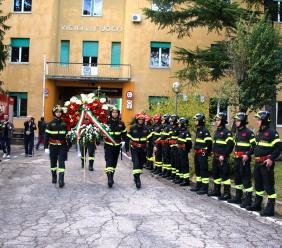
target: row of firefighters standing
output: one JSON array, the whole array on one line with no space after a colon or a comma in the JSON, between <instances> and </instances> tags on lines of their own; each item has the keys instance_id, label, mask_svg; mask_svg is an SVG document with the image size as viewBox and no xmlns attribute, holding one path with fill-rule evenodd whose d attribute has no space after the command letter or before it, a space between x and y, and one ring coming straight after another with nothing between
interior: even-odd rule
<instances>
[{"instance_id":1,"label":"row of firefighters standing","mask_svg":"<svg viewBox=\"0 0 282 248\"><path fill-rule=\"evenodd\" d=\"M234 140L230 131L226 128L227 120L227 115L223 112L218 113L215 118L216 130L212 139L209 131L205 126L205 116L201 113L196 114L194 118L196 129L196 136L194 144L194 160L196 179L196 186L190 190L201 194L207 194L211 196L217 196L219 200L226 200L231 203L236 203L250 211L261 211L264 192L268 194L268 203L260 215L265 216L273 216L276 196L274 185L274 161L280 154L282 150L282 143L277 132L270 128L270 112L262 111L256 114L257 123L259 130L256 136L247 126L247 115L241 112L237 113L234 118L237 131ZM112 109L109 113L109 118L107 124L109 128L109 132L115 141L115 144L106 139L104 145L106 166L105 170L108 178L108 187L112 187L114 183L114 174L116 170L118 159L123 141L125 141L125 149L128 155L132 157L134 180L137 188L141 187L140 175L143 171L143 166L146 162L146 168L152 170L153 173L172 180L182 186L190 186L189 162L188 155L193 147L191 135L188 129L188 119L183 117L179 118L175 115L155 115L152 121L150 117L140 113L135 115L135 124L127 131L124 123L120 117L119 109ZM50 149L51 170L53 183L57 183L57 171L59 174L59 188L64 186L65 161L69 147L66 137L66 126L62 119L62 110L61 106L54 106L53 111L55 118L47 126L45 138L45 147ZM236 195L231 200L230 159L233 148L235 157L235 179ZM208 191L209 181L208 158L213 153L212 166L212 174L214 186L213 191ZM255 191L255 198L253 202L252 197L253 190L251 172L251 163L252 155L254 155L255 163L254 171ZM91 149L91 156L89 170L93 170L94 154ZM223 183L223 193L220 191ZM243 198L243 189L245 193Z\"/></svg>"}]
</instances>

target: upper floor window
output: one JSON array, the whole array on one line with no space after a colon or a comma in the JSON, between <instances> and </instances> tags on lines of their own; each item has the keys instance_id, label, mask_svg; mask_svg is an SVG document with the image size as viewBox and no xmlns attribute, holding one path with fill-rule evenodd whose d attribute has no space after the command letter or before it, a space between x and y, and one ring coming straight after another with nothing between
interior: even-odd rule
<instances>
[{"instance_id":1,"label":"upper floor window","mask_svg":"<svg viewBox=\"0 0 282 248\"><path fill-rule=\"evenodd\" d=\"M272 15L273 21L278 22L282 22L282 0L281 1L279 0L274 0L273 3L272 9L271 12L272 10Z\"/></svg>"},{"instance_id":2,"label":"upper floor window","mask_svg":"<svg viewBox=\"0 0 282 248\"><path fill-rule=\"evenodd\" d=\"M29 62L29 45L30 41L29 38L12 38L11 41L11 62L20 63L25 63Z\"/></svg>"},{"instance_id":3,"label":"upper floor window","mask_svg":"<svg viewBox=\"0 0 282 248\"><path fill-rule=\"evenodd\" d=\"M277 103L276 110L277 111L276 114L276 125L280 127L282 127L282 101L278 101Z\"/></svg>"},{"instance_id":4,"label":"upper floor window","mask_svg":"<svg viewBox=\"0 0 282 248\"><path fill-rule=\"evenodd\" d=\"M27 116L27 106L28 94L25 92L10 92L9 95L14 99L13 114L14 117L23 117Z\"/></svg>"},{"instance_id":5,"label":"upper floor window","mask_svg":"<svg viewBox=\"0 0 282 248\"><path fill-rule=\"evenodd\" d=\"M170 65L170 51L171 43L169 42L151 42L151 53L150 57L151 61L151 67L158 68L168 68Z\"/></svg>"},{"instance_id":6,"label":"upper floor window","mask_svg":"<svg viewBox=\"0 0 282 248\"><path fill-rule=\"evenodd\" d=\"M101 16L102 14L102 0L83 0L83 15L86 16Z\"/></svg>"},{"instance_id":7,"label":"upper floor window","mask_svg":"<svg viewBox=\"0 0 282 248\"><path fill-rule=\"evenodd\" d=\"M14 9L13 7L14 12L31 12L32 8L32 0L14 0Z\"/></svg>"}]
</instances>

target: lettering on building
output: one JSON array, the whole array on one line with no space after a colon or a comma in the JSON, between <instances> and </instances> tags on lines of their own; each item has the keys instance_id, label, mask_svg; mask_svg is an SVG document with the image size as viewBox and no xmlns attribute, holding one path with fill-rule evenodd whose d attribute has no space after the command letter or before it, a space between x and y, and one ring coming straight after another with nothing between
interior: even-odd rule
<instances>
[{"instance_id":1,"label":"lettering on building","mask_svg":"<svg viewBox=\"0 0 282 248\"><path fill-rule=\"evenodd\" d=\"M73 25L62 25L62 30L65 31L74 31L91 32L121 32L123 31L123 27L117 26L99 25L95 26L91 26Z\"/></svg>"}]
</instances>

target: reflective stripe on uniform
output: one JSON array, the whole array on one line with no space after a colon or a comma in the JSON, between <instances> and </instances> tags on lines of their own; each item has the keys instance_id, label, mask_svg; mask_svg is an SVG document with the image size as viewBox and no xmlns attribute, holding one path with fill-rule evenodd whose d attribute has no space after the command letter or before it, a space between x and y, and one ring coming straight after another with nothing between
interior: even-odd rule
<instances>
[{"instance_id":1,"label":"reflective stripe on uniform","mask_svg":"<svg viewBox=\"0 0 282 248\"><path fill-rule=\"evenodd\" d=\"M250 147L252 145L250 143L244 142L237 142L236 145L237 146Z\"/></svg>"},{"instance_id":2,"label":"reflective stripe on uniform","mask_svg":"<svg viewBox=\"0 0 282 248\"><path fill-rule=\"evenodd\" d=\"M239 190L243 190L243 184L239 185L235 185L235 188Z\"/></svg>"},{"instance_id":3,"label":"reflective stripe on uniform","mask_svg":"<svg viewBox=\"0 0 282 248\"><path fill-rule=\"evenodd\" d=\"M122 144L118 143L114 144L106 141L103 143L113 146L120 146Z\"/></svg>"},{"instance_id":4,"label":"reflective stripe on uniform","mask_svg":"<svg viewBox=\"0 0 282 248\"><path fill-rule=\"evenodd\" d=\"M114 135L121 135L121 132L109 132L109 134Z\"/></svg>"},{"instance_id":5,"label":"reflective stripe on uniform","mask_svg":"<svg viewBox=\"0 0 282 248\"><path fill-rule=\"evenodd\" d=\"M183 176L184 179L186 179L190 177L190 174L188 173L184 173Z\"/></svg>"},{"instance_id":6,"label":"reflective stripe on uniform","mask_svg":"<svg viewBox=\"0 0 282 248\"><path fill-rule=\"evenodd\" d=\"M142 174L143 172L143 170L141 169L134 169L132 172L133 176L135 174Z\"/></svg>"},{"instance_id":7,"label":"reflective stripe on uniform","mask_svg":"<svg viewBox=\"0 0 282 248\"><path fill-rule=\"evenodd\" d=\"M277 194L275 193L271 195L268 195L268 199L276 199L277 198Z\"/></svg>"},{"instance_id":8,"label":"reflective stripe on uniform","mask_svg":"<svg viewBox=\"0 0 282 248\"><path fill-rule=\"evenodd\" d=\"M201 143L205 143L205 140L204 139L196 138L196 142Z\"/></svg>"},{"instance_id":9,"label":"reflective stripe on uniform","mask_svg":"<svg viewBox=\"0 0 282 248\"><path fill-rule=\"evenodd\" d=\"M113 167L107 167L105 170L106 173L111 172L115 172L115 168Z\"/></svg>"},{"instance_id":10,"label":"reflective stripe on uniform","mask_svg":"<svg viewBox=\"0 0 282 248\"><path fill-rule=\"evenodd\" d=\"M256 140L257 139L253 138L248 142L252 143L255 142L256 144Z\"/></svg>"},{"instance_id":11,"label":"reflective stripe on uniform","mask_svg":"<svg viewBox=\"0 0 282 248\"><path fill-rule=\"evenodd\" d=\"M208 184L209 182L209 178L202 178L202 180L201 180L203 184Z\"/></svg>"},{"instance_id":12,"label":"reflective stripe on uniform","mask_svg":"<svg viewBox=\"0 0 282 248\"><path fill-rule=\"evenodd\" d=\"M221 184L222 178L219 178L214 180L214 184Z\"/></svg>"},{"instance_id":13,"label":"reflective stripe on uniform","mask_svg":"<svg viewBox=\"0 0 282 248\"><path fill-rule=\"evenodd\" d=\"M66 170L63 168L57 168L57 172L60 173L62 173Z\"/></svg>"},{"instance_id":14,"label":"reflective stripe on uniform","mask_svg":"<svg viewBox=\"0 0 282 248\"><path fill-rule=\"evenodd\" d=\"M227 144L227 142L225 141L219 140L215 140L214 143L219 144Z\"/></svg>"},{"instance_id":15,"label":"reflective stripe on uniform","mask_svg":"<svg viewBox=\"0 0 282 248\"><path fill-rule=\"evenodd\" d=\"M203 181L202 180L202 178L200 177L196 177L196 181L199 182Z\"/></svg>"},{"instance_id":16,"label":"reflective stripe on uniform","mask_svg":"<svg viewBox=\"0 0 282 248\"><path fill-rule=\"evenodd\" d=\"M228 142L229 140L233 141L235 140L231 137L229 137L224 141Z\"/></svg>"},{"instance_id":17,"label":"reflective stripe on uniform","mask_svg":"<svg viewBox=\"0 0 282 248\"><path fill-rule=\"evenodd\" d=\"M264 194L264 191L256 191L256 195L261 196L265 195Z\"/></svg>"},{"instance_id":18,"label":"reflective stripe on uniform","mask_svg":"<svg viewBox=\"0 0 282 248\"><path fill-rule=\"evenodd\" d=\"M231 180L229 179L222 182L224 183L222 184L227 185L231 185Z\"/></svg>"},{"instance_id":19,"label":"reflective stripe on uniform","mask_svg":"<svg viewBox=\"0 0 282 248\"><path fill-rule=\"evenodd\" d=\"M257 145L259 146L266 147L270 147L274 146L270 143L265 142L261 141L260 142L259 141Z\"/></svg>"},{"instance_id":20,"label":"reflective stripe on uniform","mask_svg":"<svg viewBox=\"0 0 282 248\"><path fill-rule=\"evenodd\" d=\"M53 167L55 168L51 168L51 171L57 171L57 167Z\"/></svg>"},{"instance_id":21,"label":"reflective stripe on uniform","mask_svg":"<svg viewBox=\"0 0 282 248\"><path fill-rule=\"evenodd\" d=\"M253 192L253 187L251 187L246 189L245 188L245 192Z\"/></svg>"},{"instance_id":22,"label":"reflective stripe on uniform","mask_svg":"<svg viewBox=\"0 0 282 248\"><path fill-rule=\"evenodd\" d=\"M46 131L44 132L51 134L66 134L66 131L53 131L46 129Z\"/></svg>"},{"instance_id":23,"label":"reflective stripe on uniform","mask_svg":"<svg viewBox=\"0 0 282 248\"><path fill-rule=\"evenodd\" d=\"M273 140L271 144L274 146L275 144L280 142L282 141L278 138L274 140L274 142Z\"/></svg>"},{"instance_id":24,"label":"reflective stripe on uniform","mask_svg":"<svg viewBox=\"0 0 282 248\"><path fill-rule=\"evenodd\" d=\"M94 161L95 157L90 157L87 159L92 160Z\"/></svg>"}]
</instances>

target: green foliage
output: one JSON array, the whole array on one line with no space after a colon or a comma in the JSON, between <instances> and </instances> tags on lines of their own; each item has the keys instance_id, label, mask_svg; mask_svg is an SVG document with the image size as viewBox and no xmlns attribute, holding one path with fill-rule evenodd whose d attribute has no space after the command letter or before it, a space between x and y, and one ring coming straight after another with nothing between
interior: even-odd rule
<instances>
[{"instance_id":1,"label":"green foliage","mask_svg":"<svg viewBox=\"0 0 282 248\"><path fill-rule=\"evenodd\" d=\"M3 11L1 10L2 0L0 0L0 70L1 72L4 68L6 64L5 62L8 56L9 46L4 44L3 42L6 31L10 29L10 27L4 23L9 19L10 15L11 14L5 15L3 15Z\"/></svg>"},{"instance_id":2,"label":"green foliage","mask_svg":"<svg viewBox=\"0 0 282 248\"><path fill-rule=\"evenodd\" d=\"M189 95L187 101L184 101L182 95L178 96L178 105L177 112L178 116L182 117L186 117L189 119L190 125L193 126L193 124L191 125L191 123L195 114L200 112L205 114L205 115L208 119L209 113L209 105L207 99L203 102L200 101L200 97L196 95ZM167 113L168 114L174 114L175 112L175 103L176 99L175 95L170 95L167 101L156 104L151 107L151 109L146 111L146 113L150 115L154 115L158 113L163 114Z\"/></svg>"},{"instance_id":3,"label":"green foliage","mask_svg":"<svg viewBox=\"0 0 282 248\"><path fill-rule=\"evenodd\" d=\"M237 37L230 42L229 49L229 55L232 62L235 82L233 82L239 86L239 105L240 110L256 110L260 109L265 105L273 103L275 100L277 92L277 87L280 82L279 77L282 67L281 44L281 36L277 30L264 18L254 25L241 21L238 25Z\"/></svg>"}]
</instances>

